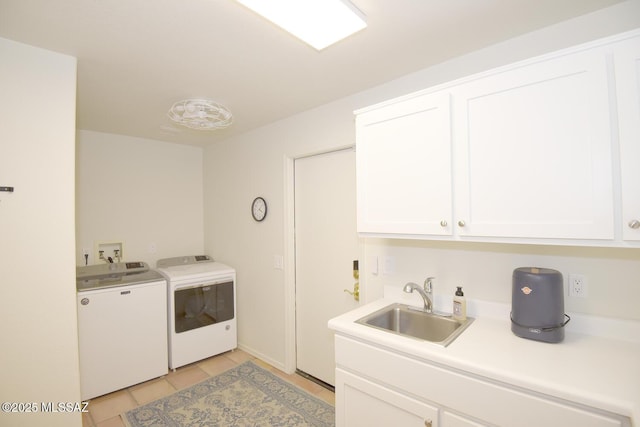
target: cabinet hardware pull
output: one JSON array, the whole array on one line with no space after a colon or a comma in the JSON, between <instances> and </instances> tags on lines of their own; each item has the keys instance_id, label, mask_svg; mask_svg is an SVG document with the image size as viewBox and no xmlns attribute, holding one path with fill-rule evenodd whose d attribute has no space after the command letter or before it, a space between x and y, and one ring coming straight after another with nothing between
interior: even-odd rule
<instances>
[{"instance_id":1,"label":"cabinet hardware pull","mask_svg":"<svg viewBox=\"0 0 640 427\"><path fill-rule=\"evenodd\" d=\"M629 227L633 229L637 229L640 228L640 221L636 219L632 219L628 224Z\"/></svg>"},{"instance_id":2,"label":"cabinet hardware pull","mask_svg":"<svg viewBox=\"0 0 640 427\"><path fill-rule=\"evenodd\" d=\"M458 222L458 226L461 227L465 227L466 224L465 221L461 220L459 221Z\"/></svg>"},{"instance_id":3,"label":"cabinet hardware pull","mask_svg":"<svg viewBox=\"0 0 640 427\"><path fill-rule=\"evenodd\" d=\"M425 420L424 425L425 423L425 427L432 427L432 420L428 419L430 420Z\"/></svg>"},{"instance_id":4,"label":"cabinet hardware pull","mask_svg":"<svg viewBox=\"0 0 640 427\"><path fill-rule=\"evenodd\" d=\"M442 227L446 227L448 224L446 220L442 220L441 222L440 220L440 224Z\"/></svg>"}]
</instances>

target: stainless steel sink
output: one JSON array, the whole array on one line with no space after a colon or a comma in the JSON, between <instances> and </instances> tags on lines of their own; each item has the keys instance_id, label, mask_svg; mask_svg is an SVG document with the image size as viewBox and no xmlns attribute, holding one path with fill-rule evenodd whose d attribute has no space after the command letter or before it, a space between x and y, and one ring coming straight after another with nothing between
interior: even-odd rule
<instances>
[{"instance_id":1,"label":"stainless steel sink","mask_svg":"<svg viewBox=\"0 0 640 427\"><path fill-rule=\"evenodd\" d=\"M400 335L406 336L431 342L446 346L449 344L465 330L473 320L473 318L468 318L464 321L460 322L452 318L447 316L424 312L419 308L412 307L403 304L395 303L368 315L356 321L357 323Z\"/></svg>"}]
</instances>

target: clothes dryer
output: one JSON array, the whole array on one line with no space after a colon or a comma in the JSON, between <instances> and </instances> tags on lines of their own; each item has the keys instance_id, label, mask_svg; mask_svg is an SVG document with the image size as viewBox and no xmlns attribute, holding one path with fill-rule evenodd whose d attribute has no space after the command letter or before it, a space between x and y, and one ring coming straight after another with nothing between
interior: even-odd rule
<instances>
[{"instance_id":1,"label":"clothes dryer","mask_svg":"<svg viewBox=\"0 0 640 427\"><path fill-rule=\"evenodd\" d=\"M174 370L179 367L191 363L237 348L236 296L236 273L233 268L215 261L207 255L198 255L162 259L157 261L157 271L166 278L168 285L168 344L169 368Z\"/></svg>"}]
</instances>

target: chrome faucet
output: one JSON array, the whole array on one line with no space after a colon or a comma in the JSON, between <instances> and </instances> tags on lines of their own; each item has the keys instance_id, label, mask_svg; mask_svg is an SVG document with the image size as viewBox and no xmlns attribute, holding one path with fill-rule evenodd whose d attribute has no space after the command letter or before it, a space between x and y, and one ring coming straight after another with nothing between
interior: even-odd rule
<instances>
[{"instance_id":1,"label":"chrome faucet","mask_svg":"<svg viewBox=\"0 0 640 427\"><path fill-rule=\"evenodd\" d=\"M424 282L423 286L421 287L415 283L411 282L407 283L404 287L404 292L413 293L414 289L418 291L424 302L424 311L431 314L433 307L432 300L433 286L432 281L435 277L428 277Z\"/></svg>"}]
</instances>

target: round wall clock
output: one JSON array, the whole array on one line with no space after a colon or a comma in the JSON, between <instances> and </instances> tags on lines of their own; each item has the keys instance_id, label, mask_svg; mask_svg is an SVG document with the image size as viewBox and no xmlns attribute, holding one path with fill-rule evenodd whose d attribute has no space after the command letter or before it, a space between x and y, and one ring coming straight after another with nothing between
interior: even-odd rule
<instances>
[{"instance_id":1,"label":"round wall clock","mask_svg":"<svg viewBox=\"0 0 640 427\"><path fill-rule=\"evenodd\" d=\"M265 200L261 197L257 197L252 201L251 212L254 220L258 221L262 221L265 219L267 212L267 205Z\"/></svg>"}]
</instances>

